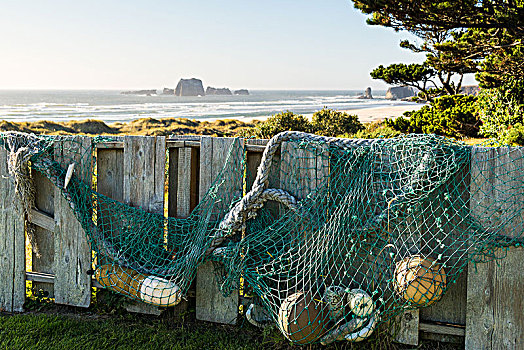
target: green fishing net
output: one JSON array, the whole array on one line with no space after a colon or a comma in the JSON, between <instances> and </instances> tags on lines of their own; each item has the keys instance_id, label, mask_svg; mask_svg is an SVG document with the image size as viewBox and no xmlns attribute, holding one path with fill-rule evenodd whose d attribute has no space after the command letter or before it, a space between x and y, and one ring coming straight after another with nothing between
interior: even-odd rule
<instances>
[{"instance_id":1,"label":"green fishing net","mask_svg":"<svg viewBox=\"0 0 524 350\"><path fill-rule=\"evenodd\" d=\"M94 184L97 143L111 141L106 138L85 138L4 133L1 140L9 152L9 165L21 197L31 198L27 165L44 175L60 188L86 233L94 252L95 276L101 284L127 296L160 306L175 306L187 292L196 274L197 267L207 261L215 262L218 282L224 296L237 289L255 297L245 316L257 326L274 321L286 337L297 344L318 343L327 344L337 340L359 341L368 337L377 326L389 321L405 310L426 306L438 301L469 263L494 259L497 248L522 244L524 240L524 149L505 147L471 147L452 140L432 135L411 135L389 139L359 140L330 138L296 132L284 132L269 140L253 184L247 182L255 176L246 170L246 152L239 140L231 145L226 162L208 191L187 219L179 219L149 212L120 202L98 193ZM25 199L24 206L31 205L31 200Z\"/></svg>"}]
</instances>

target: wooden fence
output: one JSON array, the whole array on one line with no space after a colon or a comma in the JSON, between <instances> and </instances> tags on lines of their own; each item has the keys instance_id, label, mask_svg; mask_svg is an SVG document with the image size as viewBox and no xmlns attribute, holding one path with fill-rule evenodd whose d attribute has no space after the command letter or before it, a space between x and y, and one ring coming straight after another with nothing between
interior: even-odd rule
<instances>
[{"instance_id":1,"label":"wooden fence","mask_svg":"<svg viewBox=\"0 0 524 350\"><path fill-rule=\"evenodd\" d=\"M23 217L14 210L14 186L6 168L7 159L6 150L0 149L0 311L22 312L26 293L26 280L49 293L56 303L88 308L91 301L91 287L98 284L85 272L91 268L91 252L84 233L60 191L41 175L35 173L36 205L29 218L35 229L36 240L42 256L33 255L27 264ZM233 139L208 137L179 137L175 138L131 136L96 145L96 187L98 192L128 204L141 207L151 212L163 213L182 218L187 217L205 193L225 161ZM468 267L440 301L429 307L404 313L401 317L402 328L396 339L403 343L417 345L420 338L454 342L465 342L466 348L475 349L524 348L524 248L511 247L504 259ZM237 323L241 299L238 292L224 299L218 290L211 265L203 265L198 270L195 291L196 319L231 324ZM523 158L524 149L497 148L490 151L481 175L488 180L494 197L470 198L471 203L485 201L496 201L502 183L495 174L490 173L491 166L524 167ZM245 145L248 174L255 174L264 149L265 140L243 140L237 147ZM162 310L136 301L127 309L134 312L159 314ZM524 190L521 176L513 185L520 189L524 206ZM477 152L474 148L472 157L486 157L486 152ZM188 306L185 302L176 307L181 310ZM246 181L250 185L254 179L251 175ZM470 187L479 186L471 180ZM513 220L524 220L519 216Z\"/></svg>"}]
</instances>

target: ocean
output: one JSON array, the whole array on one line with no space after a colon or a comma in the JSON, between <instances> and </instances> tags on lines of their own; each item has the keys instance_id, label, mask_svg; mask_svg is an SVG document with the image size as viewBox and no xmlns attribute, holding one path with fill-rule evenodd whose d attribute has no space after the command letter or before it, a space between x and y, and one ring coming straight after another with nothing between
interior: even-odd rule
<instances>
[{"instance_id":1,"label":"ocean","mask_svg":"<svg viewBox=\"0 0 524 350\"><path fill-rule=\"evenodd\" d=\"M355 98L363 91L286 91L252 90L249 96L221 96L183 97L159 95L148 96L134 95L123 95L117 90L0 90L0 120L15 121L35 121L40 120L63 121L89 119L98 119L108 123L123 122L145 117L156 118L177 117L201 120L267 116L288 110L300 114L309 115L325 107L340 110L347 110L367 108L386 107L409 104L406 102L385 100L385 91L373 91L373 100L363 100Z\"/></svg>"}]
</instances>

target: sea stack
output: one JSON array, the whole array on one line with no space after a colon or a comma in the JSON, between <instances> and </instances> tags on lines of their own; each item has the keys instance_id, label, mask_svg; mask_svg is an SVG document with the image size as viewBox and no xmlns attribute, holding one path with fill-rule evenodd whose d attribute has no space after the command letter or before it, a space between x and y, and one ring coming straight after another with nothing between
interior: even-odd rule
<instances>
[{"instance_id":1,"label":"sea stack","mask_svg":"<svg viewBox=\"0 0 524 350\"><path fill-rule=\"evenodd\" d=\"M365 90L364 95L361 95L356 98L360 99L373 99L371 91L371 87L369 87Z\"/></svg>"},{"instance_id":2,"label":"sea stack","mask_svg":"<svg viewBox=\"0 0 524 350\"><path fill-rule=\"evenodd\" d=\"M410 97L415 96L416 92L415 91L412 87L406 86L401 86L397 87L390 87L387 91L385 98L391 100L401 99Z\"/></svg>"},{"instance_id":3,"label":"sea stack","mask_svg":"<svg viewBox=\"0 0 524 350\"><path fill-rule=\"evenodd\" d=\"M227 88L219 88L209 87L209 85L206 89L206 95L232 95L232 92Z\"/></svg>"},{"instance_id":4,"label":"sea stack","mask_svg":"<svg viewBox=\"0 0 524 350\"><path fill-rule=\"evenodd\" d=\"M246 89L239 89L234 91L234 95L249 95L249 91Z\"/></svg>"},{"instance_id":5,"label":"sea stack","mask_svg":"<svg viewBox=\"0 0 524 350\"><path fill-rule=\"evenodd\" d=\"M162 92L162 95L174 95L175 92L174 89L168 88L164 88Z\"/></svg>"},{"instance_id":6,"label":"sea stack","mask_svg":"<svg viewBox=\"0 0 524 350\"><path fill-rule=\"evenodd\" d=\"M205 93L201 79L192 78L190 79L180 79L176 87L174 94L177 96L205 96Z\"/></svg>"}]
</instances>

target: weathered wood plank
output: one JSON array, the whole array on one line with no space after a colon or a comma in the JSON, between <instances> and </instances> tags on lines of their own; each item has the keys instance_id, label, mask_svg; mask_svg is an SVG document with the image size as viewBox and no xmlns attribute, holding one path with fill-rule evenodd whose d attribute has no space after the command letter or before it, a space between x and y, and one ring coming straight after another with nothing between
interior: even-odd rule
<instances>
[{"instance_id":1,"label":"weathered wood plank","mask_svg":"<svg viewBox=\"0 0 524 350\"><path fill-rule=\"evenodd\" d=\"M457 327L453 326L437 325L439 324L422 323L422 321L419 325L419 330L422 331L430 333L446 335L458 336L463 337L465 336L465 328Z\"/></svg>"},{"instance_id":2,"label":"weathered wood plank","mask_svg":"<svg viewBox=\"0 0 524 350\"><path fill-rule=\"evenodd\" d=\"M162 214L164 213L164 197L166 154L166 148L165 137L146 137L126 136L124 139L124 170L123 199L124 203L135 207L139 207L148 212ZM133 301L127 308L128 311L158 315L159 311L158 307L137 301ZM163 229L158 233L163 235Z\"/></svg>"},{"instance_id":3,"label":"weathered wood plank","mask_svg":"<svg viewBox=\"0 0 524 350\"><path fill-rule=\"evenodd\" d=\"M153 213L163 213L164 204L165 166L166 158L165 137L149 137L127 136L124 140L124 188L123 195L125 203L132 206L141 208L146 211Z\"/></svg>"},{"instance_id":4,"label":"weathered wood plank","mask_svg":"<svg viewBox=\"0 0 524 350\"><path fill-rule=\"evenodd\" d=\"M16 206L16 200L14 183L13 179L9 176L7 169L7 151L0 147L0 191L1 195L0 202L0 310L10 312L22 312L25 299L25 235L24 220L23 216Z\"/></svg>"},{"instance_id":5,"label":"weathered wood plank","mask_svg":"<svg viewBox=\"0 0 524 350\"><path fill-rule=\"evenodd\" d=\"M214 265L210 262L208 262L199 267L197 272L196 293L196 319L226 324L235 324L237 321L239 306L239 296L238 291L234 291L227 297L223 297L216 282ZM200 199L203 198L224 165L231 145L235 142L237 149L232 152L239 152L243 147L243 143L230 138L220 138L202 137L200 151ZM242 187L242 183L229 182L225 185L233 191L240 191ZM214 211L217 215L217 220L220 213L227 209L228 203L220 203Z\"/></svg>"},{"instance_id":6,"label":"weathered wood plank","mask_svg":"<svg viewBox=\"0 0 524 350\"><path fill-rule=\"evenodd\" d=\"M55 187L54 205L55 211L54 216L55 220L54 263L55 283L54 281L55 303L81 307L89 307L91 299L91 276L86 273L91 269L91 248L85 233L66 199L61 194L61 189ZM62 147L55 147L55 159L61 163L63 167L67 169L68 163L77 162L74 172L76 176L89 186L92 182L92 170L89 157L81 158L84 152L91 149L92 138L80 136L71 141L62 141ZM90 200L90 196L86 194L85 200Z\"/></svg>"},{"instance_id":7,"label":"weathered wood plank","mask_svg":"<svg viewBox=\"0 0 524 350\"><path fill-rule=\"evenodd\" d=\"M507 256L501 260L475 264L471 262L468 267L468 276L466 330L465 344L467 349L524 349L524 249L512 247L507 252ZM472 152L471 211L473 216L477 217L487 230L496 229L500 224L505 224L501 233L509 237L522 232L524 221L522 215L511 216L524 204L524 175L522 171L524 164L524 148L490 148L474 147ZM500 257L504 255L500 250L495 253Z\"/></svg>"},{"instance_id":8,"label":"weathered wood plank","mask_svg":"<svg viewBox=\"0 0 524 350\"><path fill-rule=\"evenodd\" d=\"M39 250L40 256L32 254L30 271L45 273L54 273L54 240L55 242L54 232L35 225L34 230L35 240ZM51 182L40 173L33 171L32 173L35 190L35 203L36 209L54 218L54 214L55 210L54 206L55 188ZM47 293L49 297L54 297L54 285L46 283L34 282L32 285L33 290L37 291L41 290Z\"/></svg>"},{"instance_id":9,"label":"weathered wood plank","mask_svg":"<svg viewBox=\"0 0 524 350\"><path fill-rule=\"evenodd\" d=\"M123 149L97 149L97 192L98 192L108 197L118 201L123 201L123 188L124 176L123 172L124 166L124 153Z\"/></svg>"},{"instance_id":10,"label":"weathered wood plank","mask_svg":"<svg viewBox=\"0 0 524 350\"><path fill-rule=\"evenodd\" d=\"M176 187L176 199L175 206L172 210L170 216L175 216L181 218L187 218L198 202L199 192L198 186L199 168L198 150L192 148L186 147L184 148L179 148L178 151L176 175L177 179Z\"/></svg>"},{"instance_id":11,"label":"weathered wood plank","mask_svg":"<svg viewBox=\"0 0 524 350\"><path fill-rule=\"evenodd\" d=\"M32 224L33 224L50 231L54 231L55 227L55 222L53 217L37 209L32 209L29 214L28 221Z\"/></svg>"}]
</instances>

